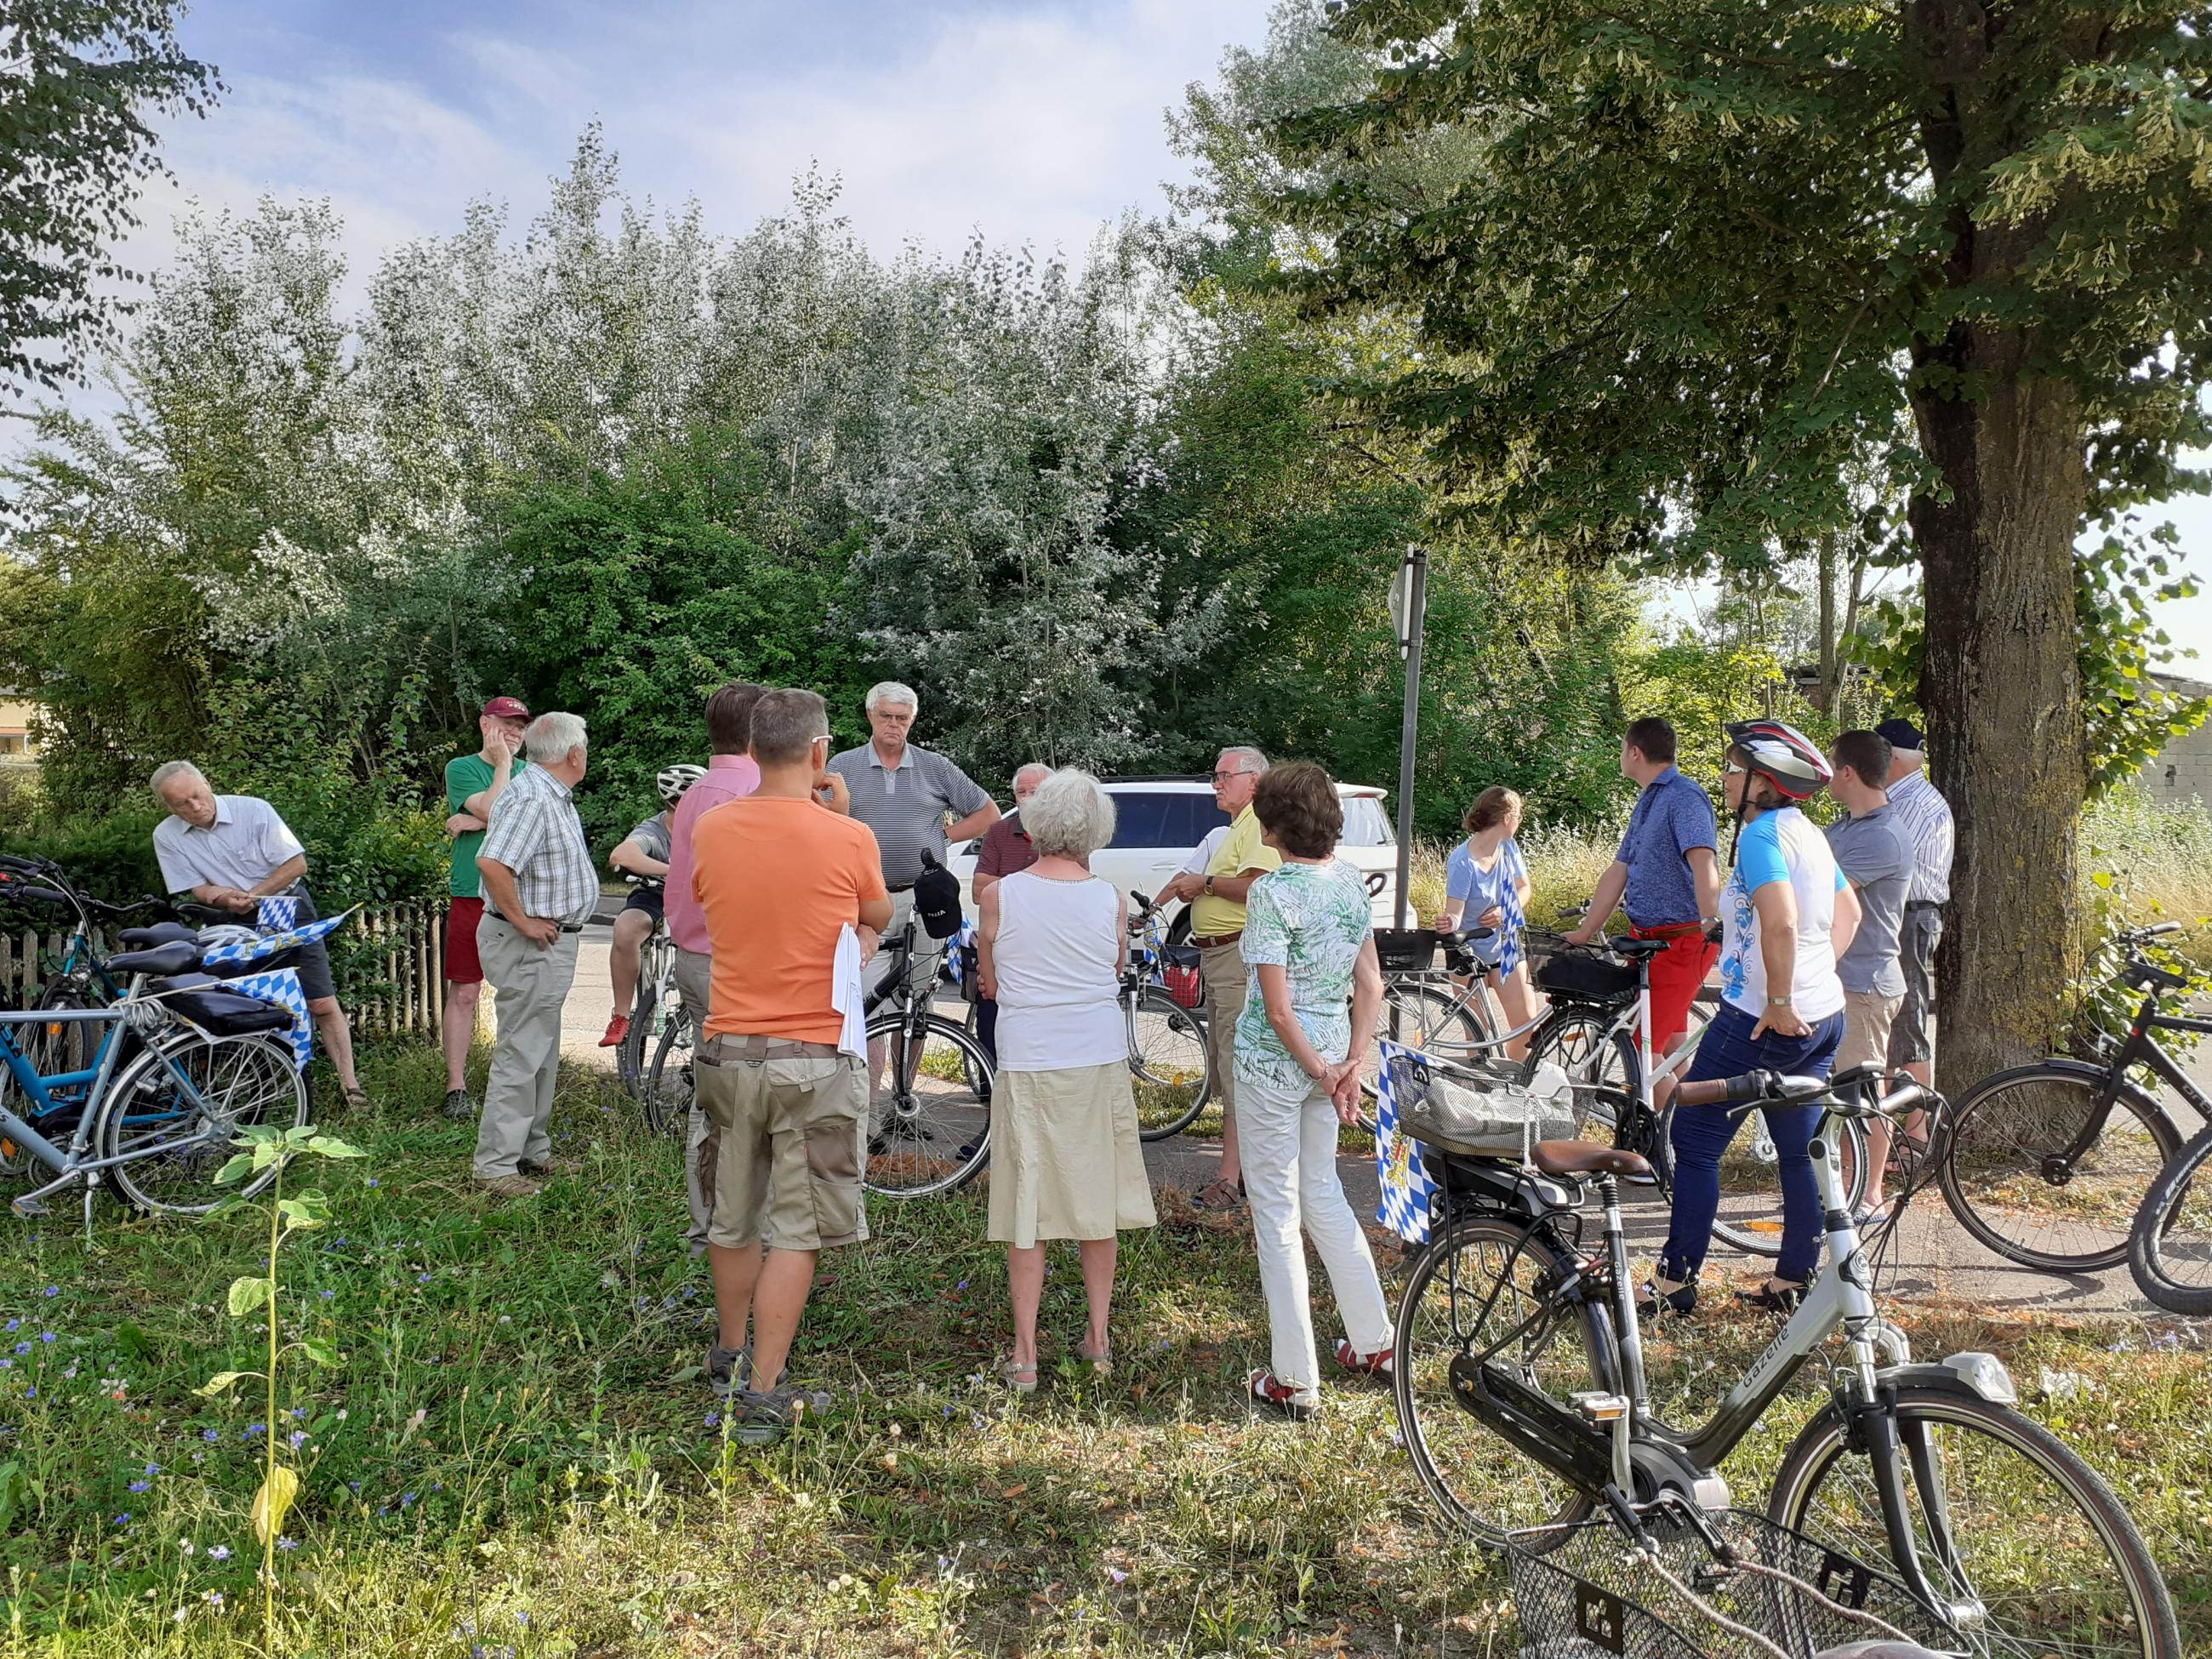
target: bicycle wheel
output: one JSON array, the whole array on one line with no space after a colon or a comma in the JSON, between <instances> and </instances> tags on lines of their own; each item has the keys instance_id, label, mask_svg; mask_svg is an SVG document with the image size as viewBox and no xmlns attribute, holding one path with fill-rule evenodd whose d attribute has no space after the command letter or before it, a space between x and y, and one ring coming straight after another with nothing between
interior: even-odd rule
<instances>
[{"instance_id":1,"label":"bicycle wheel","mask_svg":"<svg viewBox=\"0 0 2212 1659\"><path fill-rule=\"evenodd\" d=\"M1784 1209L1778 1176L1778 1157L1767 1133L1763 1114L1753 1114L1720 1160L1720 1200L1711 1231L1716 1240L1748 1254L1771 1258L1779 1255L1784 1231ZM1820 1135L1838 1140L1844 1190L1849 1208L1856 1211L1866 1194L1868 1178L1863 1129L1856 1120L1831 1117L1820 1129Z\"/></svg>"},{"instance_id":2,"label":"bicycle wheel","mask_svg":"<svg viewBox=\"0 0 2212 1659\"><path fill-rule=\"evenodd\" d=\"M871 1058L872 1091L864 1183L868 1192L891 1198L912 1198L951 1190L968 1182L988 1160L993 1070L980 1046L958 1024L937 1016L906 1015L893 1009L870 1020L867 1029Z\"/></svg>"},{"instance_id":3,"label":"bicycle wheel","mask_svg":"<svg viewBox=\"0 0 2212 1659\"><path fill-rule=\"evenodd\" d=\"M1626 1034L1614 1030L1612 1015L1595 1009L1559 1006L1531 1036L1530 1060L1557 1065L1577 1085L1600 1086L1615 1096L1636 1099L1641 1095L1641 1060L1637 1046ZM1587 1086L1577 1089L1574 1095L1577 1139L1611 1139L1620 1115L1620 1100L1595 1094ZM1650 1156L1650 1147L1635 1147Z\"/></svg>"},{"instance_id":4,"label":"bicycle wheel","mask_svg":"<svg viewBox=\"0 0 2212 1659\"><path fill-rule=\"evenodd\" d=\"M252 1125L285 1129L308 1121L307 1092L289 1044L258 1034L207 1040L140 1054L113 1079L102 1106L94 1139L103 1159L121 1159L105 1171L126 1202L143 1210L202 1214L233 1191L249 1197L273 1177L273 1170L234 1188L217 1188L214 1177L235 1152L235 1131Z\"/></svg>"},{"instance_id":5,"label":"bicycle wheel","mask_svg":"<svg viewBox=\"0 0 2212 1659\"><path fill-rule=\"evenodd\" d=\"M2049 1061L1998 1073L1980 1083L1954 1106L1949 1123L1932 1126L1943 1139L1939 1176L1946 1202L1967 1232L1996 1254L2025 1267L2052 1273L2095 1273L2125 1261L2136 1216L2159 1172L2179 1151L2179 1135L2161 1110L2129 1085L2119 1090L2100 1133L2088 1139L2091 1116L2109 1086L2106 1071L2078 1063Z\"/></svg>"},{"instance_id":6,"label":"bicycle wheel","mask_svg":"<svg viewBox=\"0 0 2212 1659\"><path fill-rule=\"evenodd\" d=\"M1979 1602L1986 1616L1962 1622L1956 1639L1978 1656L2167 1659L2181 1652L2177 1618L2164 1582L2133 1522L2106 1484L2056 1436L2016 1412L1962 1391L1908 1386L1897 1389L1895 1415L1917 1564L1942 1597ZM1871 1565L1892 1556L1867 1454L1850 1446L1850 1431L1832 1403L1807 1425L1777 1472L1769 1517Z\"/></svg>"},{"instance_id":7,"label":"bicycle wheel","mask_svg":"<svg viewBox=\"0 0 2212 1659\"><path fill-rule=\"evenodd\" d=\"M1485 1035L1466 998L1455 997L1419 978L1387 979L1376 1028L1376 1037L1445 1060L1466 1060L1477 1054ZM1371 1045L1361 1067L1361 1089L1365 1095L1373 1098L1380 1077L1380 1049Z\"/></svg>"},{"instance_id":8,"label":"bicycle wheel","mask_svg":"<svg viewBox=\"0 0 2212 1659\"><path fill-rule=\"evenodd\" d=\"M693 1018L680 1000L665 1012L641 1092L645 1120L653 1133L685 1136L695 1092Z\"/></svg>"},{"instance_id":9,"label":"bicycle wheel","mask_svg":"<svg viewBox=\"0 0 2212 1659\"><path fill-rule=\"evenodd\" d=\"M1492 1217L1467 1217L1439 1230L1415 1261L1401 1299L1394 1332L1395 1405L1400 1429L1423 1484L1453 1524L1492 1541L1516 1529L1580 1518L1593 1501L1546 1467L1514 1453L1514 1446L1462 1406L1451 1386L1454 1368L1465 1370L1497 1346L1487 1362L1558 1401L1584 1389L1613 1391L1611 1334L1591 1305L1546 1307L1543 1291L1571 1271L1572 1261L1519 1225Z\"/></svg>"},{"instance_id":10,"label":"bicycle wheel","mask_svg":"<svg viewBox=\"0 0 2212 1659\"><path fill-rule=\"evenodd\" d=\"M2130 1272L2139 1289L2154 1304L2165 1310L2193 1316L2212 1316L2212 1125L2208 1125L2167 1163L2148 1192L2131 1229L2129 1253Z\"/></svg>"},{"instance_id":11,"label":"bicycle wheel","mask_svg":"<svg viewBox=\"0 0 2212 1659\"><path fill-rule=\"evenodd\" d=\"M1163 992L1147 988L1133 1003L1123 1003L1129 1034L1129 1060L1141 1140L1159 1141L1179 1133L1199 1116L1212 1090L1206 1027L1200 1017Z\"/></svg>"},{"instance_id":12,"label":"bicycle wheel","mask_svg":"<svg viewBox=\"0 0 2212 1659\"><path fill-rule=\"evenodd\" d=\"M617 1071L625 1090L635 1099L644 1100L652 1047L657 1046L660 1033L657 1028L659 1010L653 982L641 973L629 1028L617 1048ZM646 969L650 969L649 953Z\"/></svg>"}]
</instances>

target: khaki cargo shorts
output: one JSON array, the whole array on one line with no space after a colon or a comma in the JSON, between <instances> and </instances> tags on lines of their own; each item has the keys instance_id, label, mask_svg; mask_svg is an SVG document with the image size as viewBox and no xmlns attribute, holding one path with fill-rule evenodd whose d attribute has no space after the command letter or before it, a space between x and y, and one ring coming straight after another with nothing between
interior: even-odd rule
<instances>
[{"instance_id":1,"label":"khaki cargo shorts","mask_svg":"<svg viewBox=\"0 0 2212 1659\"><path fill-rule=\"evenodd\" d=\"M866 1065L858 1056L747 1060L718 1058L723 1040L709 1039L696 1054L696 1097L717 1131L718 1146L708 1243L732 1249L764 1240L770 1248L811 1250L860 1242L867 1238L861 1177L870 1095Z\"/></svg>"}]
</instances>

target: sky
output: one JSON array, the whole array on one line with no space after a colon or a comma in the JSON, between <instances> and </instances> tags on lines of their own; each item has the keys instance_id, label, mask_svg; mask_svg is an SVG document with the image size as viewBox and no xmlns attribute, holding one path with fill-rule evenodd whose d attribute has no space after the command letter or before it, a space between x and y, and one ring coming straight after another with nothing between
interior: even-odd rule
<instances>
[{"instance_id":1,"label":"sky","mask_svg":"<svg viewBox=\"0 0 2212 1659\"><path fill-rule=\"evenodd\" d=\"M813 166L842 179L841 207L859 235L884 255L911 240L949 253L975 235L1079 260L1099 227L1129 209L1159 210L1163 182L1186 175L1166 146L1164 117L1191 82L1211 79L1225 48L1262 43L1269 0L200 0L181 24L185 49L219 67L229 88L207 119L165 123L165 155L176 180L149 194L126 264L155 269L173 245L173 219L188 202L248 212L261 195L329 198L344 222L350 282L358 295L382 251L412 237L453 233L472 199L504 200L526 222L589 121L602 123L629 191L672 208L696 198L710 229L732 236L788 202L792 179ZM2159 620L2201 659L2178 671L2212 680L2212 592L2164 609ZM2212 501L2178 503L2172 516L2212 576Z\"/></svg>"}]
</instances>

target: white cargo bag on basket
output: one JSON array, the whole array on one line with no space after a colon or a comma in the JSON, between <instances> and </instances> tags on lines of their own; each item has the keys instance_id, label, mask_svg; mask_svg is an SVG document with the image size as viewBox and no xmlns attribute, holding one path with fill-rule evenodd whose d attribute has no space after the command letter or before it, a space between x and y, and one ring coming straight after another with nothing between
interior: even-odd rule
<instances>
[{"instance_id":1,"label":"white cargo bag on basket","mask_svg":"<svg viewBox=\"0 0 2212 1659\"><path fill-rule=\"evenodd\" d=\"M1547 1061L1530 1069L1516 1064L1455 1063L1448 1074L1420 1055L1406 1052L1390 1062L1400 1070L1394 1080L1401 1133L1441 1150L1467 1155L1529 1160L1534 1142L1577 1138L1573 1092L1566 1073Z\"/></svg>"}]
</instances>

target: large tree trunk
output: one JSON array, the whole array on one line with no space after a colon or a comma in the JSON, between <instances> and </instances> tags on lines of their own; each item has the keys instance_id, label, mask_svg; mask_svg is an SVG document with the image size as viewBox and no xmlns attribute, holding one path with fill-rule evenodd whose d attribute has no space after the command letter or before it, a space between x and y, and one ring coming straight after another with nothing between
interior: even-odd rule
<instances>
[{"instance_id":1,"label":"large tree trunk","mask_svg":"<svg viewBox=\"0 0 2212 1659\"><path fill-rule=\"evenodd\" d=\"M2089 784L2079 672L2073 550L2087 502L2084 412L2074 386L2038 374L2033 330L1975 317L1916 348L1912 402L1921 445L1947 493L1914 497L1908 511L1924 575L1926 636L1920 703L1928 720L1933 781L1954 807L1958 847L1937 964L1940 1084L1955 1094L1994 1070L2049 1051L2078 969L2077 823ZM2027 27L2020 15L1999 19L1979 0L1915 0L1902 12L1907 52L1924 76L1920 128L1938 191L2022 147L2034 106L2010 80L2024 66L2006 31ZM1954 241L1943 276L1953 290L2002 283L2016 274L2048 227L1974 220L1962 198L1946 224ZM2086 13L2069 27L2094 30Z\"/></svg>"}]
</instances>

